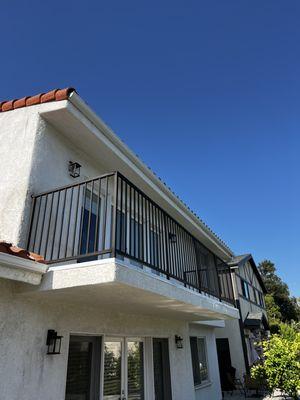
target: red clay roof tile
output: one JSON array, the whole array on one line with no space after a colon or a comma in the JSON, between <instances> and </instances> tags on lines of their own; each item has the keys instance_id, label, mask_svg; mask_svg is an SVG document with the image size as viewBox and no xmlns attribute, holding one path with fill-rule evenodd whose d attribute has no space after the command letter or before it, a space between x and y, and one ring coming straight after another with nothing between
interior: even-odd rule
<instances>
[{"instance_id":1,"label":"red clay roof tile","mask_svg":"<svg viewBox=\"0 0 300 400\"><path fill-rule=\"evenodd\" d=\"M28 251L18 247L12 245L12 244L5 241L0 241L0 253L4 253L16 256L22 258L41 263L45 264L44 258L42 256L32 252L28 252Z\"/></svg>"},{"instance_id":2,"label":"red clay roof tile","mask_svg":"<svg viewBox=\"0 0 300 400\"><path fill-rule=\"evenodd\" d=\"M41 103L41 98L43 94L44 93L41 93L33 96L29 96L27 100L26 101L26 106L29 106L39 104Z\"/></svg>"},{"instance_id":3,"label":"red clay roof tile","mask_svg":"<svg viewBox=\"0 0 300 400\"><path fill-rule=\"evenodd\" d=\"M4 101L0 102L0 112L4 112L19 108L40 104L48 102L55 101L67 100L72 92L77 91L73 88L69 87L70 88L61 89L57 88L46 93L41 93L33 96L29 96L18 99L8 101Z\"/></svg>"},{"instance_id":4,"label":"red clay roof tile","mask_svg":"<svg viewBox=\"0 0 300 400\"><path fill-rule=\"evenodd\" d=\"M2 111L9 111L13 109L13 105L15 101L16 100L12 100L5 102L2 106Z\"/></svg>"},{"instance_id":5,"label":"red clay roof tile","mask_svg":"<svg viewBox=\"0 0 300 400\"><path fill-rule=\"evenodd\" d=\"M20 99L19 99L14 102L14 109L21 108L21 107L25 107L26 105L26 101L28 98L29 97L24 97Z\"/></svg>"}]
</instances>

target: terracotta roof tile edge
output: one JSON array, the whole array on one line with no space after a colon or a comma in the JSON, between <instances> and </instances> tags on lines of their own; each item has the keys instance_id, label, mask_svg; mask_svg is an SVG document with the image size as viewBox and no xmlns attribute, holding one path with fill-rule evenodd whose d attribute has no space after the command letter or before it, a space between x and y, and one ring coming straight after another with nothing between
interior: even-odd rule
<instances>
[{"instance_id":1,"label":"terracotta roof tile edge","mask_svg":"<svg viewBox=\"0 0 300 400\"><path fill-rule=\"evenodd\" d=\"M77 91L73 87L69 87L63 89L57 88L45 93L42 93L31 96L27 96L19 99L15 99L6 101L0 101L0 113L34 105L41 104L54 101L58 101L67 100L72 93Z\"/></svg>"},{"instance_id":2,"label":"terracotta roof tile edge","mask_svg":"<svg viewBox=\"0 0 300 400\"><path fill-rule=\"evenodd\" d=\"M0 240L0 253L3 253L19 257L25 259L37 262L38 263L46 264L44 258L40 255L12 245L12 243L9 243L5 241Z\"/></svg>"}]
</instances>

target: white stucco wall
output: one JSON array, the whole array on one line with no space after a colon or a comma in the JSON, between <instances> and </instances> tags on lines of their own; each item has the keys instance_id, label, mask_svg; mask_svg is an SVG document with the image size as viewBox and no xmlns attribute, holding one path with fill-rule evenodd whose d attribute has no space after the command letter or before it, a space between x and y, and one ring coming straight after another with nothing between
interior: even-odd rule
<instances>
[{"instance_id":1,"label":"white stucco wall","mask_svg":"<svg viewBox=\"0 0 300 400\"><path fill-rule=\"evenodd\" d=\"M207 346L208 369L209 379L209 383L205 384L201 387L195 389L195 400L219 399L218 400L222 399L222 395L221 391L219 369L217 356L215 334L216 328L200 326L196 324L190 324L190 336L205 337L206 346Z\"/></svg>"},{"instance_id":2,"label":"white stucco wall","mask_svg":"<svg viewBox=\"0 0 300 400\"><path fill-rule=\"evenodd\" d=\"M64 400L69 337L70 333L76 333L100 335L111 335L165 337L169 337L171 377L173 400L185 400L204 399L221 400L214 331L211 327L193 326L189 328L188 322L156 318L140 314L122 313L110 313L108 308L75 305L70 302L62 304L56 301L32 300L27 299L24 295L15 293L15 285L12 281L0 280L0 386L1 400L29 400L41 398L45 400ZM211 385L197 390L195 398L189 340L190 334L206 337L208 348L208 357ZM53 356L47 356L45 342L47 329L56 329L63 337L61 355ZM184 348L179 350L175 348L174 334L182 336L184 340Z\"/></svg>"},{"instance_id":3,"label":"white stucco wall","mask_svg":"<svg viewBox=\"0 0 300 400\"><path fill-rule=\"evenodd\" d=\"M35 135L38 128L38 114L33 111L34 107L19 109L12 112L0 113L0 131L1 135L0 148L1 171L0 178L0 239L15 243L19 243L19 230L22 220L24 204L27 197L32 160L33 150L35 142Z\"/></svg>"},{"instance_id":4,"label":"white stucco wall","mask_svg":"<svg viewBox=\"0 0 300 400\"><path fill-rule=\"evenodd\" d=\"M109 171L102 165L100 159L96 162L78 148L63 135L39 116L39 110L46 105L38 105L0 114L0 130L1 134L0 155L2 172L0 176L0 238L21 246L25 247L28 230L31 204L31 195L66 185L75 183L90 177L95 177ZM68 161L77 161L82 165L80 178L76 179L70 177L68 170Z\"/></svg>"}]
</instances>

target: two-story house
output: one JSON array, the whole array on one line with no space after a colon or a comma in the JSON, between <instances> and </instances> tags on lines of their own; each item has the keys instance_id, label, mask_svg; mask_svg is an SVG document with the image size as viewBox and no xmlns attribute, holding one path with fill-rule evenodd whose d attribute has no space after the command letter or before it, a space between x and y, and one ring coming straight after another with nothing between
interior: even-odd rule
<instances>
[{"instance_id":1,"label":"two-story house","mask_svg":"<svg viewBox=\"0 0 300 400\"><path fill-rule=\"evenodd\" d=\"M229 263L235 255L104 123L79 96L74 89L69 88L0 103L0 157L1 161L0 192L0 357L0 400L64 400L168 400L221 399L221 392L216 345L216 328L224 326L224 320L237 320L240 315L235 303Z\"/></svg>"},{"instance_id":2,"label":"two-story house","mask_svg":"<svg viewBox=\"0 0 300 400\"><path fill-rule=\"evenodd\" d=\"M225 321L225 327L216 332L217 347L222 388L225 390L231 388L230 378L227 376L234 370L238 379L243 379L244 374L248 374L252 364L259 360L261 354L260 341L268 335L269 329L265 305L264 296L266 293L266 289L253 257L249 254L234 257L228 263L231 269L232 273L233 290L235 299L235 303L239 311L240 316L238 320Z\"/></svg>"}]
</instances>

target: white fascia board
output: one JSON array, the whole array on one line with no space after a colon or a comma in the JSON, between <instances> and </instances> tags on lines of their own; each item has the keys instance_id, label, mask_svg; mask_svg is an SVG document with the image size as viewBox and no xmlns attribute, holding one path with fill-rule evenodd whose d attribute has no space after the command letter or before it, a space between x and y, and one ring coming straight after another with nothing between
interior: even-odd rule
<instances>
[{"instance_id":1,"label":"white fascia board","mask_svg":"<svg viewBox=\"0 0 300 400\"><path fill-rule=\"evenodd\" d=\"M46 273L48 267L44 264L35 262L31 260L20 258L20 257L4 253L0 253L0 278L18 281L31 284L36 285L40 284L42 276Z\"/></svg>"}]
</instances>

